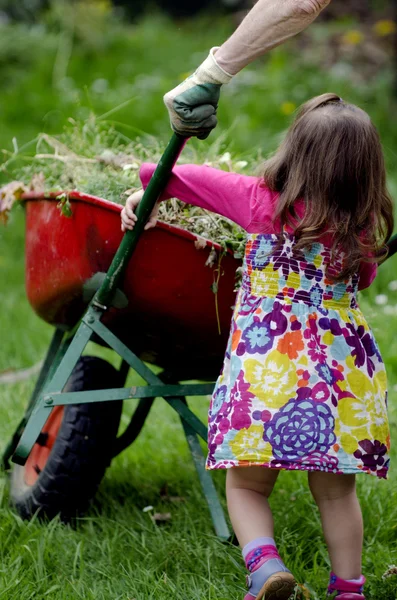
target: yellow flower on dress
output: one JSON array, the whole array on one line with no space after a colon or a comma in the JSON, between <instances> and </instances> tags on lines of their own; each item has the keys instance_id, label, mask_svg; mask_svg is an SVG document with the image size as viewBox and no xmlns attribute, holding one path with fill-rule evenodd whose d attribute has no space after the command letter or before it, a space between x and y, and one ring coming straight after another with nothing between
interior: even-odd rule
<instances>
[{"instance_id":1,"label":"yellow flower on dress","mask_svg":"<svg viewBox=\"0 0 397 600\"><path fill-rule=\"evenodd\" d=\"M273 265L269 264L262 270L255 270L251 273L250 277L252 289L256 295L260 295L274 297L279 293L279 273L273 269Z\"/></svg>"},{"instance_id":2,"label":"yellow flower on dress","mask_svg":"<svg viewBox=\"0 0 397 600\"><path fill-rule=\"evenodd\" d=\"M288 276L288 277L286 281L286 287L296 290L300 289L301 285L300 277L294 272L292 271Z\"/></svg>"},{"instance_id":3,"label":"yellow flower on dress","mask_svg":"<svg viewBox=\"0 0 397 600\"><path fill-rule=\"evenodd\" d=\"M266 402L267 407L272 408L280 408L296 395L296 388L298 380L295 363L289 359L288 355L280 353L278 350L273 350L260 361L253 359L247 359L244 364L246 373L246 381L251 384L250 391L255 394L257 398Z\"/></svg>"},{"instance_id":4,"label":"yellow flower on dress","mask_svg":"<svg viewBox=\"0 0 397 600\"><path fill-rule=\"evenodd\" d=\"M358 442L367 439L374 439L386 444L389 432L387 416L386 404L378 399L385 397L387 384L386 375L383 370L375 374L372 381L368 378L364 372L354 366L354 357L349 356L346 361L349 371L346 376L349 388L355 397L341 399L338 403L338 419L336 425L336 434L340 435L342 448L349 453L354 452L358 447Z\"/></svg>"},{"instance_id":5,"label":"yellow flower on dress","mask_svg":"<svg viewBox=\"0 0 397 600\"><path fill-rule=\"evenodd\" d=\"M273 459L271 444L263 440L263 425L254 425L247 429L241 429L229 444L231 450L236 460L250 461L254 462L267 463Z\"/></svg>"}]
</instances>

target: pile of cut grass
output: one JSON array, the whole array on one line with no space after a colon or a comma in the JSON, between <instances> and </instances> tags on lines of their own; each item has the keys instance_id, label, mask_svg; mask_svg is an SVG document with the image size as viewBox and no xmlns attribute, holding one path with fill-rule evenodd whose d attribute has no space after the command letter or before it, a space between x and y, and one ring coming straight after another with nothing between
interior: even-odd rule
<instances>
[{"instance_id":1,"label":"pile of cut grass","mask_svg":"<svg viewBox=\"0 0 397 600\"><path fill-rule=\"evenodd\" d=\"M42 133L24 149L6 153L6 159L1 168L10 180L20 182L19 186L3 186L4 197L10 189L12 197L7 203L0 204L0 210L9 211L14 201L18 200L21 191L36 190L44 193L55 192L68 192L75 190L101 197L123 205L128 195L141 187L138 170L143 162L158 162L164 149L159 144L152 136L131 140L115 129L106 127L93 117L82 124L70 119L63 133L57 137ZM159 217L164 222L182 227L197 235L218 243L224 248L232 248L239 257L245 241L245 234L240 227L228 219L194 206L190 206L176 199L160 205ZM217 146L203 151L198 151L188 145L181 158L181 162L191 162L205 164L232 171L244 171L248 165L247 161L232 160L230 153L219 154ZM67 204L60 202L60 209L68 216ZM251 171L256 168L252 160ZM33 150L33 154L24 152Z\"/></svg>"}]
</instances>

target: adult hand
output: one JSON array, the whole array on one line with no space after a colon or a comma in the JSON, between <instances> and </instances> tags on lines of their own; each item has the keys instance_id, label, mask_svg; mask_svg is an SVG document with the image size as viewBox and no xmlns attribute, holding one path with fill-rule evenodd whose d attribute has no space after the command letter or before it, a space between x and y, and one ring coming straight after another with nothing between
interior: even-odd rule
<instances>
[{"instance_id":1,"label":"adult hand","mask_svg":"<svg viewBox=\"0 0 397 600\"><path fill-rule=\"evenodd\" d=\"M201 139L205 139L217 123L216 113L220 94L221 85L229 82L233 77L220 67L214 58L214 47L207 58L192 75L175 88L165 94L164 101L169 113L172 128L177 133L185 137L196 136Z\"/></svg>"}]
</instances>

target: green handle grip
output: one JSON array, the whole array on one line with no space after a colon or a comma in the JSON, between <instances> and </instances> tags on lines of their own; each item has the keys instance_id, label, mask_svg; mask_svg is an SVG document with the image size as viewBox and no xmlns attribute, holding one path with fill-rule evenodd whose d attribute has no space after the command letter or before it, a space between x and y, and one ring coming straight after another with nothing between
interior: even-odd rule
<instances>
[{"instance_id":1,"label":"green handle grip","mask_svg":"<svg viewBox=\"0 0 397 600\"><path fill-rule=\"evenodd\" d=\"M141 202L136 212L138 219L133 230L128 230L125 234L112 262L101 286L93 299L93 303L98 305L105 306L109 305L121 279L125 272L128 262L134 251L141 235L155 205L165 188L171 175L174 166L187 140L187 138L174 133L166 149L163 154L153 175L146 189Z\"/></svg>"}]
</instances>

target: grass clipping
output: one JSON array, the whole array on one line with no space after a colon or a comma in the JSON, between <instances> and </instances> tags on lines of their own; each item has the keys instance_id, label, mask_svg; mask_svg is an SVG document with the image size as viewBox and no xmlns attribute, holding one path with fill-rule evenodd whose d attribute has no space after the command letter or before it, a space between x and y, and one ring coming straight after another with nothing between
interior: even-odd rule
<instances>
[{"instance_id":1,"label":"grass clipping","mask_svg":"<svg viewBox=\"0 0 397 600\"><path fill-rule=\"evenodd\" d=\"M163 150L153 137L147 136L143 139L131 140L118 131L105 127L93 118L82 124L71 120L62 135L55 137L41 133L38 138L22 149L15 148L14 152L3 152L6 158L0 168L10 183L0 188L0 219L6 221L13 204L27 191L50 192L59 191L59 208L66 217L70 215L70 207L67 194L60 193L75 190L101 197L123 205L127 196L140 187L139 169L142 162L158 162ZM236 258L242 258L245 241L245 232L230 220L200 208L185 204L175 198L160 204L159 219L164 222L184 228L198 236L197 244L200 248L200 237L221 244L222 250L232 250ZM246 161L233 161L229 153L220 154L216 144L204 155L196 151L193 146L188 144L181 156L181 163L201 163L227 170L242 171L249 165ZM214 250L211 261L214 266L219 259Z\"/></svg>"}]
</instances>

